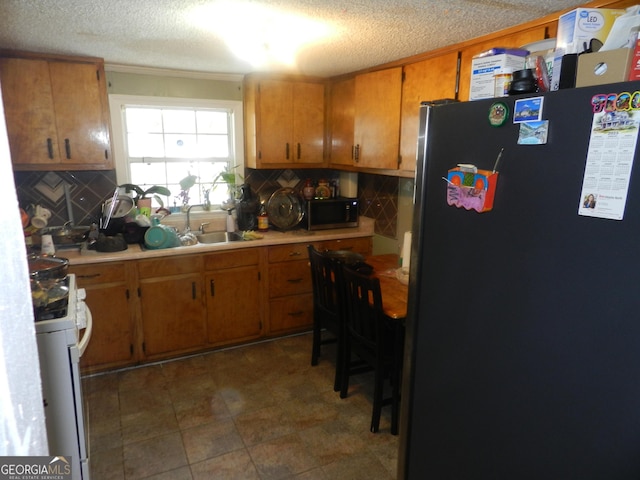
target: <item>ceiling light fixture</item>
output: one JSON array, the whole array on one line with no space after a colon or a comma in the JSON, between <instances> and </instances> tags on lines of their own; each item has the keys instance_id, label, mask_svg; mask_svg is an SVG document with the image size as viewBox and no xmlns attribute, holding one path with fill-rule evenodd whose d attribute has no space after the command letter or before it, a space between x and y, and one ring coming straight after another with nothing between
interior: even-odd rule
<instances>
[{"instance_id":1,"label":"ceiling light fixture","mask_svg":"<svg viewBox=\"0 0 640 480\"><path fill-rule=\"evenodd\" d=\"M242 2L226 0L195 8L188 15L191 22L214 33L224 41L235 55L257 67L273 63L294 66L297 54L303 47L328 38L333 34L333 27L305 16L283 11L254 2Z\"/></svg>"}]
</instances>

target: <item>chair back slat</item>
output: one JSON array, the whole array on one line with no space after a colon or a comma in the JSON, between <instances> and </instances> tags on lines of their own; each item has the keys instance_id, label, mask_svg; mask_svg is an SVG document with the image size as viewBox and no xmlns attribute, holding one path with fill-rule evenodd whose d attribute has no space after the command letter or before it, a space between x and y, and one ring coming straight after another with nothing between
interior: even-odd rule
<instances>
[{"instance_id":1,"label":"chair back slat","mask_svg":"<svg viewBox=\"0 0 640 480\"><path fill-rule=\"evenodd\" d=\"M308 249L311 268L312 282L314 301L314 305L322 310L335 313L337 315L339 311L339 307L335 282L337 264L331 258L324 255L318 251L310 244Z\"/></svg>"},{"instance_id":2,"label":"chair back slat","mask_svg":"<svg viewBox=\"0 0 640 480\"><path fill-rule=\"evenodd\" d=\"M344 321L350 334L362 344L373 352L377 351L384 342L382 326L382 300L379 279L363 275L345 266L342 270L342 281L344 281L345 303L345 311Z\"/></svg>"}]
</instances>

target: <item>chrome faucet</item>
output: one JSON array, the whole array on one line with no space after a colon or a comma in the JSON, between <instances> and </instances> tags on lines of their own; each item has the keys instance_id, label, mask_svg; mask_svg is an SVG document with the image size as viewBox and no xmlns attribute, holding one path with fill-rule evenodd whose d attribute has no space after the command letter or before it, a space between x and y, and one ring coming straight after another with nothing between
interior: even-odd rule
<instances>
[{"instance_id":1,"label":"chrome faucet","mask_svg":"<svg viewBox=\"0 0 640 480\"><path fill-rule=\"evenodd\" d=\"M203 207L203 205L199 204L195 204L197 205L191 205L187 208L186 215L186 221L183 233L184 234L190 233L191 230L190 225L190 212L193 207Z\"/></svg>"}]
</instances>

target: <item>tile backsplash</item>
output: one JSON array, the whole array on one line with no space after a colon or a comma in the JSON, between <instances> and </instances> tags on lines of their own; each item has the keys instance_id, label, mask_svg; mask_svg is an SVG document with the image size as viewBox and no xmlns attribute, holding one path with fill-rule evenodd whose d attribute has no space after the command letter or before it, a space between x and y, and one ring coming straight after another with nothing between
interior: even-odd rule
<instances>
[{"instance_id":1,"label":"tile backsplash","mask_svg":"<svg viewBox=\"0 0 640 480\"><path fill-rule=\"evenodd\" d=\"M398 196L399 186L399 181L398 177L380 175L364 174L360 173L358 180L358 196L360 204L360 214L375 219L375 233L387 237L397 239Z\"/></svg>"},{"instance_id":2,"label":"tile backsplash","mask_svg":"<svg viewBox=\"0 0 640 480\"><path fill-rule=\"evenodd\" d=\"M40 205L50 210L52 215L49 221L49 226L60 226L71 219L75 225L89 225L99 218L103 202L112 195L117 184L115 171L92 171L28 172L19 171L14 173L17 195L20 207L27 208L31 205ZM68 187L71 212L68 211L65 195L65 183Z\"/></svg>"},{"instance_id":3,"label":"tile backsplash","mask_svg":"<svg viewBox=\"0 0 640 480\"><path fill-rule=\"evenodd\" d=\"M359 173L358 178L358 197L360 204L360 214L375 219L375 233L384 236L397 239L398 192L399 188L399 181L398 177L371 174ZM320 177L328 180L337 179L339 175L338 171L322 169L286 170L261 170L247 169L245 182L249 184L254 192L261 194L267 193L275 188L286 187L302 190L306 179L311 178L315 183Z\"/></svg>"},{"instance_id":4,"label":"tile backsplash","mask_svg":"<svg viewBox=\"0 0 640 480\"><path fill-rule=\"evenodd\" d=\"M112 195L114 189L117 185L116 171L14 172L14 176L19 204L23 208L33 205L42 205L53 213L48 225L59 226L72 219L75 225L88 225L99 217L102 203ZM358 196L360 203L360 214L375 219L375 234L397 239L398 190L399 184L398 177L360 173L358 177ZM264 170L246 169L244 181L250 185L254 193L263 196L281 187L288 187L298 190L302 189L307 178L311 178L315 182L322 178L329 180L338 179L339 171L323 169L288 169ZM65 193L65 184L68 186L72 215L69 215Z\"/></svg>"}]
</instances>

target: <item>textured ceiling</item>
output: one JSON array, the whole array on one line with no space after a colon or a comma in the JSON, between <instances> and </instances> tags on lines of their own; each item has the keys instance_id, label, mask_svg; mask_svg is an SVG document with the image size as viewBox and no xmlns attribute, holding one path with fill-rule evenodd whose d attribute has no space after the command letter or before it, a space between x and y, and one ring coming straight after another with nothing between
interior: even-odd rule
<instances>
[{"instance_id":1,"label":"textured ceiling","mask_svg":"<svg viewBox=\"0 0 640 480\"><path fill-rule=\"evenodd\" d=\"M328 24L333 30L332 36L314 44L309 44L297 53L294 67L278 63L256 66L236 57L213 29L215 21L194 22L194 16L203 18L201 7L219 4L220 0L0 0L0 47L49 53L103 57L107 64L161 68L212 73L243 74L255 71L293 72L326 77L363 69L487 34L585 3L577 0L286 0L232 1L233 6L244 6L235 16L241 22L234 31L248 34L268 24L271 19L262 13L265 21L257 26L248 21L250 12L256 7L266 7ZM293 29L298 22L294 19L278 29L287 33L291 42L302 36Z\"/></svg>"}]
</instances>

